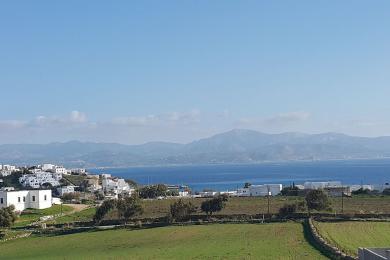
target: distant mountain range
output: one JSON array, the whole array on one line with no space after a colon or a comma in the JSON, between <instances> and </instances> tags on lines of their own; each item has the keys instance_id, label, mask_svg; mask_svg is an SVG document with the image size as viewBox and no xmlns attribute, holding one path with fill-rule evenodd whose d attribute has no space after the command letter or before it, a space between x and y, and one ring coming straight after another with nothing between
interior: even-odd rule
<instances>
[{"instance_id":1,"label":"distant mountain range","mask_svg":"<svg viewBox=\"0 0 390 260\"><path fill-rule=\"evenodd\" d=\"M155 165L237 163L257 163L271 161L310 160L376 158L390 157L390 137L379 137L375 138L357 137L336 133L312 134L293 133L267 134L251 130L234 130L186 144L158 142L153 142L140 145L127 145L112 143L98 143L74 141L63 143L39 144L12 144L0 145L0 163L9 163L21 165L30 165L40 163L51 162L64 165L68 167L117 167Z\"/></svg>"}]
</instances>

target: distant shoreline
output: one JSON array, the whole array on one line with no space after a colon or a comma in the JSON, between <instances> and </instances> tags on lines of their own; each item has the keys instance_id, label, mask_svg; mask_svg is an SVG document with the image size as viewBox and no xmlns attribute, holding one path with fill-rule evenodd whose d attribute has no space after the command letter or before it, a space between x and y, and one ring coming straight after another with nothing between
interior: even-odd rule
<instances>
[{"instance_id":1,"label":"distant shoreline","mask_svg":"<svg viewBox=\"0 0 390 260\"><path fill-rule=\"evenodd\" d=\"M85 168L88 170L99 169L97 170L112 169L135 168L154 168L175 167L198 166L222 166L227 165L225 166L234 165L254 165L275 164L280 163L284 164L293 163L306 163L313 162L313 163L320 162L347 161L356 161L379 160L386 160L390 159L390 157L382 157L380 158L363 158L333 159L329 159L307 160L293 160L271 161L254 162L252 163L248 162L238 163L210 163L188 164L170 164L148 165L136 165L112 166L90 167Z\"/></svg>"}]
</instances>

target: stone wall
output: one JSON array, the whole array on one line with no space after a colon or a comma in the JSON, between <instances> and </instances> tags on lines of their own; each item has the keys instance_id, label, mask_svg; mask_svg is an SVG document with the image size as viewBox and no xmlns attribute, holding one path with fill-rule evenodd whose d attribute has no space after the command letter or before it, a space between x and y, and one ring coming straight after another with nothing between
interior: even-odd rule
<instances>
[{"instance_id":1,"label":"stone wall","mask_svg":"<svg viewBox=\"0 0 390 260\"><path fill-rule=\"evenodd\" d=\"M307 224L310 232L313 238L315 243L322 249L336 259L351 260L356 260L359 258L352 256L350 256L341 251L340 249L333 245L329 243L324 239L321 236L317 230L318 229L314 226L312 218L310 218L306 221L308 222Z\"/></svg>"}]
</instances>

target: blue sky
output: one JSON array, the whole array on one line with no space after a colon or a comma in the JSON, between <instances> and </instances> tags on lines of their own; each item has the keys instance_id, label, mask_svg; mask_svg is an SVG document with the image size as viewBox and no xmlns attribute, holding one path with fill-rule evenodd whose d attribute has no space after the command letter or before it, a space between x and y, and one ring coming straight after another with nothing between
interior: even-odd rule
<instances>
[{"instance_id":1,"label":"blue sky","mask_svg":"<svg viewBox=\"0 0 390 260\"><path fill-rule=\"evenodd\" d=\"M390 30L389 1L350 1L111 1L4 1L0 3L0 143L41 143L72 140L136 143L160 140L165 141L186 142L234 128L247 128L272 133L291 131L314 133L331 131L364 136L390 135Z\"/></svg>"}]
</instances>

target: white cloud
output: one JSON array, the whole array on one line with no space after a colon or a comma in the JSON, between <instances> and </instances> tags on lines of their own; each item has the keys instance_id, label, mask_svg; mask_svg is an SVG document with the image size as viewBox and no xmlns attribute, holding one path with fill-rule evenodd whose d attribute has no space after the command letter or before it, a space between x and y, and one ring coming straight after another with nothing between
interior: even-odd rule
<instances>
[{"instance_id":1,"label":"white cloud","mask_svg":"<svg viewBox=\"0 0 390 260\"><path fill-rule=\"evenodd\" d=\"M310 114L311 113L299 111L301 112L296 112L282 113L275 116L271 117L265 119L264 122L270 124L286 124L300 122L307 120L310 116Z\"/></svg>"},{"instance_id":2,"label":"white cloud","mask_svg":"<svg viewBox=\"0 0 390 260\"><path fill-rule=\"evenodd\" d=\"M295 112L281 113L274 116L269 117L265 118L242 118L237 121L237 124L241 125L268 126L284 126L293 124L305 121L310 117L310 113L301 111L299 112Z\"/></svg>"},{"instance_id":3,"label":"white cloud","mask_svg":"<svg viewBox=\"0 0 390 260\"><path fill-rule=\"evenodd\" d=\"M137 116L123 117L114 118L112 121L113 124L131 126L145 126L143 127L151 126L155 126L178 125L189 125L194 124L200 122L200 115L201 117L200 111L196 110L192 110L188 112L174 112L166 113L155 115Z\"/></svg>"},{"instance_id":4,"label":"white cloud","mask_svg":"<svg viewBox=\"0 0 390 260\"><path fill-rule=\"evenodd\" d=\"M77 123L83 123L87 122L87 118L86 114L78 111L72 111L70 115L70 122Z\"/></svg>"},{"instance_id":5,"label":"white cloud","mask_svg":"<svg viewBox=\"0 0 390 260\"><path fill-rule=\"evenodd\" d=\"M23 128L25 126L25 122L24 121L12 120L2 120L4 121L0 121L0 129L12 129Z\"/></svg>"}]
</instances>

